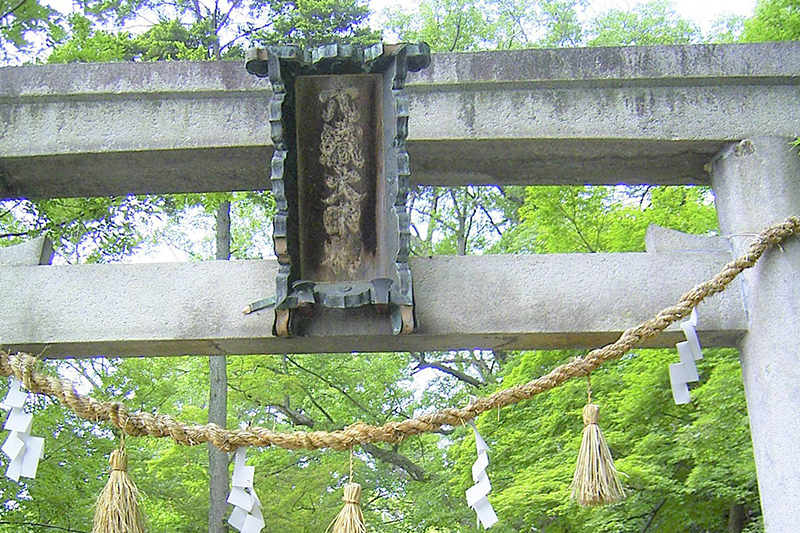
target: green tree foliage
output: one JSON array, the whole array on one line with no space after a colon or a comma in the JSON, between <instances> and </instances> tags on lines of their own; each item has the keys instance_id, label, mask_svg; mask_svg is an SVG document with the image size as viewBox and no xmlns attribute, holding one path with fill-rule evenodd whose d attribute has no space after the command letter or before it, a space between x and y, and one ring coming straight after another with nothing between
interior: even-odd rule
<instances>
[{"instance_id":1,"label":"green tree foliage","mask_svg":"<svg viewBox=\"0 0 800 533\"><path fill-rule=\"evenodd\" d=\"M706 40L711 43L718 44L729 44L739 41L744 28L745 17L740 15L724 16L714 22L710 33L706 36Z\"/></svg>"},{"instance_id":2,"label":"green tree foliage","mask_svg":"<svg viewBox=\"0 0 800 533\"><path fill-rule=\"evenodd\" d=\"M491 474L494 490L491 498L504 519L497 531L587 531L630 532L727 531L728 516L733 508L741 505L754 528L758 528L758 496L739 365L734 352L708 350L700 369L702 381L693 392L695 400L688 408L672 404L667 367L675 358L674 350L640 350L596 372L592 380L598 402L603 405L601 422L630 496L622 505L583 511L569 501L569 486L580 441L581 409L585 401L585 383L571 382L529 402L481 418L479 426L493 448ZM518 238L526 243L516 250L539 252L574 252L641 251L644 245L644 231L650 222L693 233L709 233L716 229L716 216L707 191L692 187L528 187L520 224L502 237L510 249ZM523 383L568 360L575 352L525 352L508 357L502 370L503 386ZM452 492L459 492L471 485L469 467L474 459L474 443L470 437L450 449L449 455L462 474L449 482ZM461 523L468 523L469 514L460 516Z\"/></svg>"},{"instance_id":3,"label":"green tree foliage","mask_svg":"<svg viewBox=\"0 0 800 533\"><path fill-rule=\"evenodd\" d=\"M277 2L272 7L274 14L274 24L257 32L253 36L254 40L263 44L293 44L308 47L332 43L370 44L379 40L379 35L368 27L367 20L370 13L367 3L363 0L298 0L289 2Z\"/></svg>"},{"instance_id":4,"label":"green tree foliage","mask_svg":"<svg viewBox=\"0 0 800 533\"><path fill-rule=\"evenodd\" d=\"M413 42L423 41L429 44L432 50L452 52L457 51L475 51L486 48L494 37L495 31L492 23L488 18L483 6L470 0L426 0L420 3L418 13L411 13L400 7L393 8L386 12L387 22L387 29L399 34L402 40Z\"/></svg>"},{"instance_id":5,"label":"green tree foliage","mask_svg":"<svg viewBox=\"0 0 800 533\"><path fill-rule=\"evenodd\" d=\"M85 14L70 15L68 32L54 36L57 42L49 62L185 59L206 59L238 56L244 39L311 44L373 36L364 23L367 12L363 0L346 3L303 1L289 4L231 4L209 8L199 1L171 7L156 3L118 3L86 4ZM199 194L158 197L60 199L32 202L25 200L3 202L0 212L0 232L4 246L44 233L53 239L61 261L72 263L122 260L156 240L169 243L197 259L213 258L213 230L200 238L185 235L186 221L206 228L221 200L233 201L233 256L237 258L260 257L272 247L266 245L274 203L270 192L231 194ZM48 454L37 479L22 486L8 480L0 481L0 492L21 495L0 510L0 531L48 531L53 527L76 531L90 531L94 499L106 480L108 454L115 444L113 435L105 427L76 421L56 406L49 405L48 415L37 415L36 433L48 437ZM177 358L152 361L130 360L63 363L54 368L79 382L96 397L125 401L131 408L157 409L188 421L206 422L208 385L204 359ZM165 441L128 439L132 475L144 493L150 532L207 531L208 456L204 447L182 448ZM304 531L319 531L319 525L331 519L340 503L336 478L343 472L341 458L319 454L299 456L287 466L286 455L274 453L254 458L264 466L263 481L286 507L274 511L285 520L286 530L298 530L291 524L298 516L293 504L311 502ZM294 404L285 404L282 392L274 407L266 404L262 413L253 408L253 396L232 396L231 407L236 416L228 426L244 421L288 427L283 413L295 413ZM299 464L323 464L318 477L305 476L301 470L289 472L298 491L286 494L267 472ZM111 27L127 20L155 15L159 21L141 34ZM61 454L49 435L69 436L65 429L86 435L86 441ZM364 375L376 366L365 361L353 376ZM385 391L403 376L393 376L382 381ZM346 424L355 414L335 420L338 428ZM243 372L260 372L263 379L265 371L248 367ZM381 457L392 459L394 452L388 449ZM106 21L101 30L95 25L98 20ZM296 396L292 402L303 403L303 396ZM297 31L278 34L290 26ZM337 413L335 406L324 412Z\"/></svg>"},{"instance_id":6,"label":"green tree foliage","mask_svg":"<svg viewBox=\"0 0 800 533\"><path fill-rule=\"evenodd\" d=\"M164 202L157 198L128 196L130 197L77 199L73 198L44 200L33 202L27 200L7 201L0 204L0 236L4 245L14 244L41 235L46 236L53 242L56 253L65 262L69 263L114 261L130 255L143 241L147 217L163 211Z\"/></svg>"},{"instance_id":7,"label":"green tree foliage","mask_svg":"<svg viewBox=\"0 0 800 533\"><path fill-rule=\"evenodd\" d=\"M498 532L523 530L636 532L723 531L732 505L742 505L753 520L758 516L758 502L740 372L734 352L708 350L700 368L702 380L689 407L672 404L666 366L676 358L673 350L640 350L594 374L592 383L602 408L602 424L631 498L609 509L581 510L569 501L568 489L579 444L585 384L577 380L524 404L480 417L479 428L492 447L492 501L502 517ZM337 429L357 420L374 423L403 418L423 410L465 403L470 393L485 394L497 388L524 382L569 359L575 352L527 352L513 353L471 351L451 353L230 357L229 426L248 423L281 429ZM705 233L715 229L714 209L705 190L693 188L530 187L522 191L521 221L493 245L537 237L528 246L539 252L642 250L644 228L650 221L685 231ZM425 435L398 446L365 447L357 452L356 475L368 495L365 511L372 528L388 532L433 531L454 533L471 529L475 516L464 504L463 491L471 485L470 468L474 458L474 443L467 428L454 428L442 434ZM16 524L6 531L21 531L21 522L60 524L88 532L92 501L105 481L107 454L115 444L107 428L73 420L55 405L37 415L35 433L65 438L74 433L84 437L79 446L50 444L41 476L21 491L10 480L0 482L0 490L20 494L18 507L4 511L3 519ZM338 511L348 455L330 452L251 451L251 462L257 465L256 485L275 531L321 531ZM157 409L188 422L205 422L206 396L205 362L199 358L73 362L57 365L63 374L82 377L98 397L125 401L131 408ZM205 449L176 447L164 440L130 439L132 474L147 496L145 503L152 531L205 531ZM433 247L444 246L458 230L458 212L478 212L471 199L504 200L510 191L471 189L451 194L440 189L439 224ZM410 380L420 372L430 372L425 393L415 393ZM175 208L203 205L213 214L213 196L201 204L189 197ZM92 482L73 483L73 474ZM500 208L490 210L499 221Z\"/></svg>"},{"instance_id":8,"label":"green tree foliage","mask_svg":"<svg viewBox=\"0 0 800 533\"><path fill-rule=\"evenodd\" d=\"M617 9L613 9L601 15L591 22L587 42L588 46L616 46L670 44L691 44L700 40L701 32L695 24L678 16L669 0L652 0L646 3L640 3L625 11Z\"/></svg>"},{"instance_id":9,"label":"green tree foliage","mask_svg":"<svg viewBox=\"0 0 800 533\"><path fill-rule=\"evenodd\" d=\"M246 43L316 45L332 42L371 42L377 38L365 22L369 13L366 0L300 0L289 2L270 0L216 2L209 4L196 0L181 0L166 3L154 0L121 0L110 2L102 0L81 0L81 4L87 14L95 20L113 22L121 27L127 21L152 18L157 20L141 39L136 39L141 59L216 59L241 56L241 46Z\"/></svg>"},{"instance_id":10,"label":"green tree foliage","mask_svg":"<svg viewBox=\"0 0 800 533\"><path fill-rule=\"evenodd\" d=\"M519 218L517 210L522 204L522 193L519 187L502 188L498 187L476 187L471 186L462 188L418 187L411 196L411 210L419 224L412 224L412 235L413 253L417 255L464 255L486 251L498 252L503 251L496 245L507 230L514 227Z\"/></svg>"},{"instance_id":11,"label":"green tree foliage","mask_svg":"<svg viewBox=\"0 0 800 533\"><path fill-rule=\"evenodd\" d=\"M48 57L48 62L53 63L82 62L106 62L124 60L131 60L135 55L132 36L127 32L112 32L94 29L90 19L80 14L75 13L68 17L70 39L63 37L63 42L55 47Z\"/></svg>"},{"instance_id":12,"label":"green tree foliage","mask_svg":"<svg viewBox=\"0 0 800 533\"><path fill-rule=\"evenodd\" d=\"M708 351L700 369L703 380L693 393L696 399L688 408L673 405L666 364L676 358L673 350L640 350L594 373L591 378L596 400L601 406L601 424L629 495L621 505L588 510L577 508L569 499L569 487L580 443L582 408L585 402L586 382L575 381L500 414L483 417L479 426L493 450L490 476L493 481L493 500L504 519L498 531L524 531L573 532L577 531L640 532L726 531L728 512L733 504L741 501L757 512L758 504L751 445L748 433L740 370L734 352L727 350ZM512 359L513 365L504 378L504 384L519 384L547 371L574 355L567 352L525 352ZM472 439L467 439L452 452L467 464L474 453ZM461 481L464 489L472 483L466 474Z\"/></svg>"},{"instance_id":13,"label":"green tree foliage","mask_svg":"<svg viewBox=\"0 0 800 533\"><path fill-rule=\"evenodd\" d=\"M704 380L695 388L693 404L687 408L672 404L667 367L676 357L672 350L642 350L602 369L592 381L602 407L603 426L630 495L628 501L610 508L582 510L569 501L569 486L580 441L581 409L585 400L585 383L570 383L522 405L480 418L479 426L493 448L490 475L494 489L490 497L503 518L497 531L616 532L728 531L728 517L737 509L744 509L749 531L759 531L759 508L752 449L748 433L740 370L733 351L708 351L700 370ZM422 189L414 198L414 209L421 218L414 242L419 254L504 252L509 253L624 252L643 251L645 230L652 223L691 233L714 233L717 223L710 190L693 187L565 187ZM626 11L610 10L585 23L573 16L575 3L552 11L551 20L570 22L562 32L533 31L517 42L526 46L684 44L702 40L698 27L678 16L670 2L636 4ZM417 38L424 33L438 51L503 48L502 32L494 2L439 3L422 5L418 13L389 15L401 37ZM575 354L567 352L527 352L516 354L489 354L493 368L487 381L472 358L447 354L426 354L424 364L442 373L432 386L441 391L462 391L433 397L435 404L458 401L463 391L480 390L482 394L497 387L522 383L553 368ZM436 468L428 468L433 480L447 489L426 497L436 502L432 508L425 504L413 521L421 531L467 531L475 517L454 499L472 484L469 468L474 460L474 443L468 432L459 428L447 439L454 442ZM470 40L459 37L460 11L479 14L467 20L481 29ZM735 35L736 21L728 22L728 35ZM426 494L413 483L406 490ZM482 225L484 230L473 235L470 228ZM518 27L538 27L530 23Z\"/></svg>"},{"instance_id":14,"label":"green tree foliage","mask_svg":"<svg viewBox=\"0 0 800 533\"><path fill-rule=\"evenodd\" d=\"M741 39L746 42L763 41L787 41L800 40L800 0L758 0L754 16L744 22L744 31Z\"/></svg>"},{"instance_id":15,"label":"green tree foliage","mask_svg":"<svg viewBox=\"0 0 800 533\"><path fill-rule=\"evenodd\" d=\"M58 17L57 11L45 3L32 0L0 0L0 49L5 55L7 59L14 50L30 47L32 37L45 35L49 30L54 30Z\"/></svg>"},{"instance_id":16,"label":"green tree foliage","mask_svg":"<svg viewBox=\"0 0 800 533\"><path fill-rule=\"evenodd\" d=\"M426 40L435 51L472 51L484 49L502 49L523 47L602 46L669 44L687 44L701 41L702 35L695 23L680 17L669 0L655 0L635 4L627 10L613 9L601 13L591 20L585 20L581 15L588 2L581 0L516 0L508 1L486 0L424 0L416 13L397 8L384 12L388 30L400 36L402 40Z\"/></svg>"},{"instance_id":17,"label":"green tree foliage","mask_svg":"<svg viewBox=\"0 0 800 533\"><path fill-rule=\"evenodd\" d=\"M716 228L716 217L709 190L696 187L582 187L528 187L525 205L520 209L521 223L516 230L536 238L526 240L526 250L539 253L643 251L645 231L650 223L686 232L709 232Z\"/></svg>"},{"instance_id":18,"label":"green tree foliage","mask_svg":"<svg viewBox=\"0 0 800 533\"><path fill-rule=\"evenodd\" d=\"M446 52L520 48L528 46L552 46L575 45L580 42L582 29L578 16L578 10L585 0L512 0L500 2L493 0L424 0L419 4L418 11L412 13L398 7L384 12L386 30L399 36L401 40L410 41L423 40L429 44L432 50Z\"/></svg>"}]
</instances>

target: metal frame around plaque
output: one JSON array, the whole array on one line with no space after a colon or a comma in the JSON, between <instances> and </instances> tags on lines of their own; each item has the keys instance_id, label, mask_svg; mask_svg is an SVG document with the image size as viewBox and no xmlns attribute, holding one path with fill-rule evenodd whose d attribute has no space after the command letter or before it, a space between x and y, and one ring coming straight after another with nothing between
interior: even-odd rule
<instances>
[{"instance_id":1,"label":"metal frame around plaque","mask_svg":"<svg viewBox=\"0 0 800 533\"><path fill-rule=\"evenodd\" d=\"M275 296L249 305L246 313L271 306L275 313L273 333L279 336L301 335L321 309L347 310L372 305L378 314L389 316L393 333L411 333L414 329L412 277L408 262L410 238L407 199L409 188L409 162L405 146L408 129L408 103L404 88L407 72L421 70L430 64L430 51L426 43L414 44L360 46L335 44L308 50L291 45L248 49L245 68L252 74L269 79L273 90L269 108L273 149L271 182L277 206L273 231L275 251L279 264Z\"/></svg>"}]
</instances>

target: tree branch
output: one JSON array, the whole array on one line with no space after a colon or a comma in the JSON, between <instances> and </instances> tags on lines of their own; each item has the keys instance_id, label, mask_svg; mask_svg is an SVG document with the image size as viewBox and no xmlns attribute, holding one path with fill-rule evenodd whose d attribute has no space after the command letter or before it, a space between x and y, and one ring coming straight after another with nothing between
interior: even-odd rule
<instances>
[{"instance_id":1,"label":"tree branch","mask_svg":"<svg viewBox=\"0 0 800 533\"><path fill-rule=\"evenodd\" d=\"M315 423L313 419L307 415L297 410L290 407L290 399L288 395L285 395L283 404L269 404L269 407L276 409L289 418L293 425L304 426L311 428L313 428Z\"/></svg>"},{"instance_id":2,"label":"tree branch","mask_svg":"<svg viewBox=\"0 0 800 533\"><path fill-rule=\"evenodd\" d=\"M330 423L334 423L333 419L330 415L316 400L309 390L305 386L301 386L302 390L304 391L312 405L316 407Z\"/></svg>"},{"instance_id":3,"label":"tree branch","mask_svg":"<svg viewBox=\"0 0 800 533\"><path fill-rule=\"evenodd\" d=\"M642 533L646 533L650 527L657 514L666 502L668 498L664 498L659 504L653 511L650 515L649 519L642 530Z\"/></svg>"},{"instance_id":4,"label":"tree branch","mask_svg":"<svg viewBox=\"0 0 800 533\"><path fill-rule=\"evenodd\" d=\"M356 407L366 413L374 416L372 412L361 404L342 388L319 374L300 365L290 357L286 356L286 360L299 369L319 379L332 388L338 391L344 396Z\"/></svg>"},{"instance_id":5,"label":"tree branch","mask_svg":"<svg viewBox=\"0 0 800 533\"><path fill-rule=\"evenodd\" d=\"M7 525L24 526L41 528L48 529L53 529L66 532L73 533L90 533L87 531L81 530L77 530L69 528L41 523L31 522L0 521L0 525Z\"/></svg>"},{"instance_id":6,"label":"tree branch","mask_svg":"<svg viewBox=\"0 0 800 533\"><path fill-rule=\"evenodd\" d=\"M217 28L218 30L224 28L230 18L232 12L240 6L242 0L236 0L231 3L231 5L229 9L222 18L219 22Z\"/></svg>"},{"instance_id":7,"label":"tree branch","mask_svg":"<svg viewBox=\"0 0 800 533\"><path fill-rule=\"evenodd\" d=\"M3 218L9 214L22 204L23 200L19 200L15 202L12 206L1 213L0 214L0 218Z\"/></svg>"},{"instance_id":8,"label":"tree branch","mask_svg":"<svg viewBox=\"0 0 800 533\"><path fill-rule=\"evenodd\" d=\"M580 226L577 221L577 215L575 212L572 217L567 212L561 204L559 204L558 208L562 213L565 218L572 224L575 230L577 235L582 243L586 246L587 250L591 253L595 253L596 251L589 242L584 236L581 230Z\"/></svg>"},{"instance_id":9,"label":"tree branch","mask_svg":"<svg viewBox=\"0 0 800 533\"><path fill-rule=\"evenodd\" d=\"M21 1L9 10L1 15L0 16L0 20L1 20L9 15L13 14L15 11L24 5L27 0L19 0Z\"/></svg>"},{"instance_id":10,"label":"tree branch","mask_svg":"<svg viewBox=\"0 0 800 533\"><path fill-rule=\"evenodd\" d=\"M503 198L509 201L514 203L517 207L517 209L523 206L525 202L525 198L515 195L512 193L508 192L506 187L497 186L496 188Z\"/></svg>"},{"instance_id":11,"label":"tree branch","mask_svg":"<svg viewBox=\"0 0 800 533\"><path fill-rule=\"evenodd\" d=\"M289 396L284 396L284 404L262 402L238 386L228 383L229 388L243 395L249 401L260 407L269 408L276 410L288 418L291 424L298 426L305 426L313 429L315 423L313 419L301 411L291 408Z\"/></svg>"},{"instance_id":12,"label":"tree branch","mask_svg":"<svg viewBox=\"0 0 800 533\"><path fill-rule=\"evenodd\" d=\"M10 233L0 234L0 238L6 238L17 237L28 236L30 232L13 232L15 233Z\"/></svg>"},{"instance_id":13,"label":"tree branch","mask_svg":"<svg viewBox=\"0 0 800 533\"><path fill-rule=\"evenodd\" d=\"M221 50L225 50L227 48L231 46L237 41L242 38L247 37L270 26L272 26L274 21L271 21L261 26L252 28L246 31L241 33L220 47Z\"/></svg>"},{"instance_id":14,"label":"tree branch","mask_svg":"<svg viewBox=\"0 0 800 533\"><path fill-rule=\"evenodd\" d=\"M421 370L425 368L431 368L452 376L459 380L469 384L477 388L482 388L487 384L457 369L447 366L436 361L425 361L423 352L415 352L414 354L418 361L416 369Z\"/></svg>"},{"instance_id":15,"label":"tree branch","mask_svg":"<svg viewBox=\"0 0 800 533\"><path fill-rule=\"evenodd\" d=\"M427 477L423 469L419 466L415 464L407 457L399 453L381 448L372 444L362 444L361 446L364 451L379 460L383 462L391 464L403 470L415 481L426 481Z\"/></svg>"},{"instance_id":16,"label":"tree branch","mask_svg":"<svg viewBox=\"0 0 800 533\"><path fill-rule=\"evenodd\" d=\"M462 24L463 12L459 12L458 19L456 27L456 34L452 44L449 51L454 52L460 38Z\"/></svg>"},{"instance_id":17,"label":"tree branch","mask_svg":"<svg viewBox=\"0 0 800 533\"><path fill-rule=\"evenodd\" d=\"M477 206L482 211L489 221L491 225L498 235L502 237L503 233L498 224L494 221L492 216L486 208L482 203L478 203Z\"/></svg>"},{"instance_id":18,"label":"tree branch","mask_svg":"<svg viewBox=\"0 0 800 533\"><path fill-rule=\"evenodd\" d=\"M496 382L497 378L489 367L483 359L479 356L471 357L471 365L475 366L481 377L484 384L491 382L489 381Z\"/></svg>"},{"instance_id":19,"label":"tree branch","mask_svg":"<svg viewBox=\"0 0 800 533\"><path fill-rule=\"evenodd\" d=\"M397 452L386 450L370 444L366 444L361 446L365 452L371 455L376 459L383 462L391 464L403 470L415 481L425 481L427 478L422 468L415 464L405 456ZM287 417L292 425L313 428L316 423L312 418L305 414L291 408L289 404L289 396L285 397L284 404L264 404L242 390L229 384L231 388L242 394L250 401L256 404L276 409ZM325 411L319 408L331 423L336 424L330 416Z\"/></svg>"},{"instance_id":20,"label":"tree branch","mask_svg":"<svg viewBox=\"0 0 800 533\"><path fill-rule=\"evenodd\" d=\"M199 0L193 0L193 10L195 14L196 20L198 22L202 21L204 17L203 17L200 5Z\"/></svg>"}]
</instances>

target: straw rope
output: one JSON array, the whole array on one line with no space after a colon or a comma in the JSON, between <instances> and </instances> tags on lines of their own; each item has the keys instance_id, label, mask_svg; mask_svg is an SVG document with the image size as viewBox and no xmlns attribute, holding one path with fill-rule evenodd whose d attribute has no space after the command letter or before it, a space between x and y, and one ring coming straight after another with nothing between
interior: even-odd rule
<instances>
[{"instance_id":1,"label":"straw rope","mask_svg":"<svg viewBox=\"0 0 800 533\"><path fill-rule=\"evenodd\" d=\"M156 415L146 412L131 412L120 402L103 402L77 393L71 383L35 371L36 357L22 353L12 355L0 351L0 376L17 376L29 391L53 397L80 417L92 421L107 421L129 436L167 437L182 445L194 446L208 442L225 452L241 446L277 446L288 449L307 449L332 448L343 452L355 445L380 442L397 443L411 436L437 430L445 425L454 426L468 421L487 411L512 405L554 388L575 377L584 377L608 361L618 359L644 341L656 337L671 324L687 316L704 299L722 291L743 271L754 266L766 250L779 244L788 237L800 233L800 217L793 216L765 230L755 238L744 254L729 263L711 279L696 286L684 294L675 305L662 310L653 318L624 332L616 342L594 350L556 368L549 373L527 383L504 389L477 400L462 408L450 408L400 421L393 421L379 427L357 422L340 430L331 432L315 431L277 432L257 426L242 429L226 430L214 424L200 425L187 425L168 415Z\"/></svg>"}]
</instances>

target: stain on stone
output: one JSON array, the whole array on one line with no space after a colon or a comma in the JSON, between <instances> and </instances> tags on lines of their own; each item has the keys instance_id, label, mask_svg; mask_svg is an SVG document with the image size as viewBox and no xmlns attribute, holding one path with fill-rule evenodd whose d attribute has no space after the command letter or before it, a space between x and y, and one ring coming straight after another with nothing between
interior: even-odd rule
<instances>
[{"instance_id":1,"label":"stain on stone","mask_svg":"<svg viewBox=\"0 0 800 533\"><path fill-rule=\"evenodd\" d=\"M636 115L640 117L644 116L646 114L647 108L644 96L638 94L634 99L634 107Z\"/></svg>"},{"instance_id":2,"label":"stain on stone","mask_svg":"<svg viewBox=\"0 0 800 533\"><path fill-rule=\"evenodd\" d=\"M458 116L468 131L473 132L474 128L476 115L475 106L475 95L472 93L468 93L461 96L461 105L459 109Z\"/></svg>"},{"instance_id":3,"label":"stain on stone","mask_svg":"<svg viewBox=\"0 0 800 533\"><path fill-rule=\"evenodd\" d=\"M753 144L750 140L743 140L735 146L734 151L734 155L737 157L753 155L755 152L755 148Z\"/></svg>"},{"instance_id":4,"label":"stain on stone","mask_svg":"<svg viewBox=\"0 0 800 533\"><path fill-rule=\"evenodd\" d=\"M571 110L569 95L564 91L556 91L551 94L551 96L556 113L561 117L566 117Z\"/></svg>"},{"instance_id":5,"label":"stain on stone","mask_svg":"<svg viewBox=\"0 0 800 533\"><path fill-rule=\"evenodd\" d=\"M9 173L0 161L0 197L3 198L9 197L10 193L12 192L12 188L10 182Z\"/></svg>"}]
</instances>

